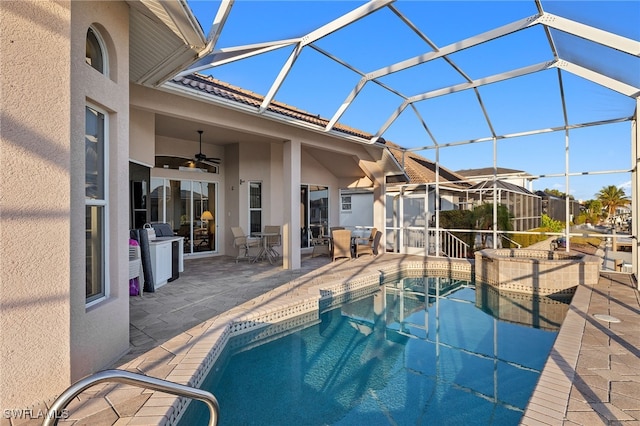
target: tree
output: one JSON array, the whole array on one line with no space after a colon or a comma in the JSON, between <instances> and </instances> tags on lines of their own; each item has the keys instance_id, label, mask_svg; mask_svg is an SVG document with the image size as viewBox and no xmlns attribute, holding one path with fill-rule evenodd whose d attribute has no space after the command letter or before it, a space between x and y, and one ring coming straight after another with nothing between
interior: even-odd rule
<instances>
[{"instance_id":1,"label":"tree","mask_svg":"<svg viewBox=\"0 0 640 426\"><path fill-rule=\"evenodd\" d=\"M556 189L553 189L545 188L543 192L547 193L546 194L561 198L565 198L567 194ZM575 198L571 195L569 195L569 199L572 200Z\"/></svg>"},{"instance_id":2,"label":"tree","mask_svg":"<svg viewBox=\"0 0 640 426\"><path fill-rule=\"evenodd\" d=\"M603 206L601 200L588 200L583 203L584 210L578 217L575 222L577 224L582 224L588 222L595 224L599 223L603 215Z\"/></svg>"},{"instance_id":3,"label":"tree","mask_svg":"<svg viewBox=\"0 0 640 426\"><path fill-rule=\"evenodd\" d=\"M607 209L608 217L612 217L618 207L629 205L631 201L626 195L623 189L619 188L614 185L604 186L596 195L596 198L602 203L603 207Z\"/></svg>"},{"instance_id":4,"label":"tree","mask_svg":"<svg viewBox=\"0 0 640 426\"><path fill-rule=\"evenodd\" d=\"M472 214L473 229L485 230L489 230L493 229L493 203L486 203L474 208ZM511 222L512 216L505 205L499 204L497 206L497 229L504 231L512 231L512 226ZM482 247L486 247L488 233L482 233L481 236Z\"/></svg>"}]
</instances>

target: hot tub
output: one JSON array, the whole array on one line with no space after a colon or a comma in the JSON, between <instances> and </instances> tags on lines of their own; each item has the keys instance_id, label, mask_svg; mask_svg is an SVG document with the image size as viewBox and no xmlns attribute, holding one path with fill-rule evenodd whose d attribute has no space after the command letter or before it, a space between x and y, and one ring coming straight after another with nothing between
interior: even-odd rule
<instances>
[{"instance_id":1,"label":"hot tub","mask_svg":"<svg viewBox=\"0 0 640 426\"><path fill-rule=\"evenodd\" d=\"M572 294L578 284L596 285L598 278L601 259L595 256L543 250L521 249L486 249L475 252L475 280L487 283L501 289L540 295L565 294Z\"/></svg>"}]
</instances>

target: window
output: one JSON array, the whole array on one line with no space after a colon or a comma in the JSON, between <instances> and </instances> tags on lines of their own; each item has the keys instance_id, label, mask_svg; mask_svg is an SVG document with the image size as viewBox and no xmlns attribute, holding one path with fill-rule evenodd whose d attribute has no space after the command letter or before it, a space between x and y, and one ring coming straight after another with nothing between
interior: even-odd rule
<instances>
[{"instance_id":1,"label":"window","mask_svg":"<svg viewBox=\"0 0 640 426\"><path fill-rule=\"evenodd\" d=\"M108 191L107 187L106 142L106 115L95 108L87 106L85 110L85 181L86 229L86 301L90 303L107 296L105 264L107 264L106 235L108 235L106 222Z\"/></svg>"},{"instance_id":2,"label":"window","mask_svg":"<svg viewBox=\"0 0 640 426\"><path fill-rule=\"evenodd\" d=\"M87 32L86 43L86 55L85 59L87 64L102 74L106 74L106 59L104 45L97 32L93 28L89 28Z\"/></svg>"},{"instance_id":3,"label":"window","mask_svg":"<svg viewBox=\"0 0 640 426\"><path fill-rule=\"evenodd\" d=\"M342 195L341 198L341 210L344 212L350 212L352 209L351 199L351 195Z\"/></svg>"},{"instance_id":4,"label":"window","mask_svg":"<svg viewBox=\"0 0 640 426\"><path fill-rule=\"evenodd\" d=\"M249 233L260 232L262 231L262 186L261 182L249 182Z\"/></svg>"}]
</instances>

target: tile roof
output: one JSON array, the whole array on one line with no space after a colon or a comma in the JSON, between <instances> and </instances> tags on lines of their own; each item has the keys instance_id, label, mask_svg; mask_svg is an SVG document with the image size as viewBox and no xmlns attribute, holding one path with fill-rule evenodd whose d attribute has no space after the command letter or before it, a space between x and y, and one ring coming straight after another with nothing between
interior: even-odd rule
<instances>
[{"instance_id":1,"label":"tile roof","mask_svg":"<svg viewBox=\"0 0 640 426\"><path fill-rule=\"evenodd\" d=\"M455 171L460 175L468 177L487 176L493 176L493 167L485 167L483 168L470 169L466 169ZM496 169L498 175L502 175L506 174L513 175L529 175L529 174L521 170L512 169L508 168L498 167Z\"/></svg>"},{"instance_id":2,"label":"tile roof","mask_svg":"<svg viewBox=\"0 0 640 426\"><path fill-rule=\"evenodd\" d=\"M201 91L220 98L258 108L264 100L264 96L219 80L210 76L196 73L173 78L172 82L192 89ZM405 171L411 183L430 183L435 182L435 163L413 152L405 152L404 159L404 165ZM318 115L312 114L281 102L273 101L267 109L271 112L312 124L325 128L329 120ZM459 188L467 188L474 184L468 181L464 176L440 166L440 183L448 183ZM345 134L370 140L374 135L340 124L336 124L334 129ZM389 151L401 166L403 162L402 147L394 143L383 140L379 141L389 147Z\"/></svg>"},{"instance_id":3,"label":"tile roof","mask_svg":"<svg viewBox=\"0 0 640 426\"><path fill-rule=\"evenodd\" d=\"M173 83L204 92L217 97L247 105L252 107L259 108L265 97L256 93L230 84L219 80L213 77L197 73L187 75L179 76L172 79ZM305 122L319 126L324 128L329 123L329 119L324 118L319 115L310 113L289 105L274 100L269 104L268 111ZM370 140L373 135L348 126L340 124L335 124L334 130L348 135Z\"/></svg>"},{"instance_id":4,"label":"tile roof","mask_svg":"<svg viewBox=\"0 0 640 426\"><path fill-rule=\"evenodd\" d=\"M436 168L435 162L427 159L413 152L407 151L404 154L404 166L406 173L410 179L410 183L431 183L435 182L436 178L435 172ZM472 186L475 182L471 182L465 177L440 165L439 170L440 182L446 184L459 188L467 188ZM387 141L386 143L393 155L401 166L403 165L403 149L398 145Z\"/></svg>"},{"instance_id":5,"label":"tile roof","mask_svg":"<svg viewBox=\"0 0 640 426\"><path fill-rule=\"evenodd\" d=\"M517 193L520 193L528 195L537 195L523 187L506 181L496 180L496 186L500 189L502 189ZM477 184L469 189L476 190L489 190L493 189L493 180L486 180Z\"/></svg>"}]
</instances>

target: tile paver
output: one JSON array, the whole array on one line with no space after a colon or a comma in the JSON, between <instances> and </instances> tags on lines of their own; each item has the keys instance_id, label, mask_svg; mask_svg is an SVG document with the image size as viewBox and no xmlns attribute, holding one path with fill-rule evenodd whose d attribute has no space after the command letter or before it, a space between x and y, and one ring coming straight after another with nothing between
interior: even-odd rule
<instances>
[{"instance_id":1,"label":"tile paver","mask_svg":"<svg viewBox=\"0 0 640 426\"><path fill-rule=\"evenodd\" d=\"M565 425L637 425L640 408L640 350L637 343L640 332L640 304L635 281L629 274L602 273L597 286L580 286L574 298L554 348L559 345L564 333L571 329L571 333L580 338L579 342L565 354L565 365L563 370L572 372L572 384L570 394L566 395L566 410L556 420ZM539 415L539 405L533 405L526 412L521 424L548 424ZM539 401L550 392L544 385L546 376L551 373L551 369L545 369L531 401ZM618 323L599 320L595 314L611 315L622 321ZM571 351L578 357L576 362L570 362Z\"/></svg>"},{"instance_id":2,"label":"tile paver","mask_svg":"<svg viewBox=\"0 0 640 426\"><path fill-rule=\"evenodd\" d=\"M130 298L130 352L118 361L114 367L142 372L157 377L173 376L188 379L182 372L193 371L193 360L202 359L206 351L191 346L192 338L214 343L221 334L223 324L216 325L221 314L243 316L250 312L262 312L266 315L275 305L288 306L292 301L318 294L318 287L330 278L359 276L363 269L374 264L374 258L331 263L327 257L303 258L302 269L295 271L282 270L281 265L238 263L227 257L185 260L185 271L179 279L143 296ZM522 421L525 425L626 425L638 425L640 416L640 302L630 275L602 273L597 286L581 286L575 296L550 357ZM161 424L173 410L165 408L174 399L171 395L140 390L124 385L111 385L100 398L91 398L102 392L88 392L73 403L73 420L82 412L81 424L114 425ZM617 316L622 322L613 324L596 320L595 313ZM136 417L126 417L136 412Z\"/></svg>"}]
</instances>

